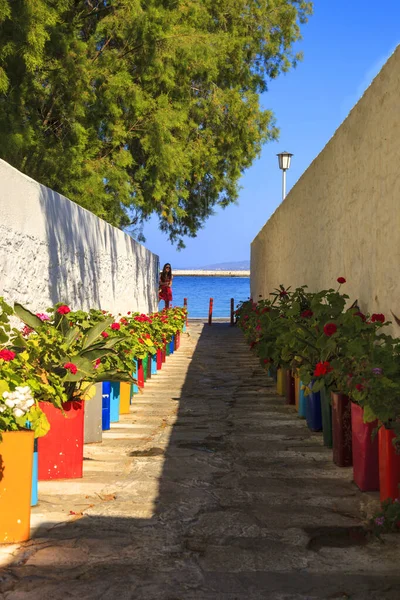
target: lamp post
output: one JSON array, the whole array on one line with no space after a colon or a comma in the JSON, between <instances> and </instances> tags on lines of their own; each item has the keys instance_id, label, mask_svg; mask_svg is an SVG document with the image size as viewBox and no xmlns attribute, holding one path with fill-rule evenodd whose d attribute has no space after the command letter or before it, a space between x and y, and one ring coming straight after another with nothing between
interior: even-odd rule
<instances>
[{"instance_id":1,"label":"lamp post","mask_svg":"<svg viewBox=\"0 0 400 600\"><path fill-rule=\"evenodd\" d=\"M279 167L282 171L282 200L284 200L286 196L286 171L290 168L291 160L293 154L286 152L281 153L277 154L279 163Z\"/></svg>"}]
</instances>

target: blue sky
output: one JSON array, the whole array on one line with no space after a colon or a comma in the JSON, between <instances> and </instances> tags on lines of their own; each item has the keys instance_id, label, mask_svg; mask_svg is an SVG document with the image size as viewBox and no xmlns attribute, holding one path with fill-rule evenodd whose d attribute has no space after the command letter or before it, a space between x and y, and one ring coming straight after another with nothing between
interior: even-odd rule
<instances>
[{"instance_id":1,"label":"blue sky","mask_svg":"<svg viewBox=\"0 0 400 600\"><path fill-rule=\"evenodd\" d=\"M263 106L273 110L280 130L280 138L278 142L265 145L261 156L243 176L238 204L216 212L207 222L196 238L186 240L186 249L178 252L159 229L156 217L145 225L146 246L160 256L161 263L171 262L173 268L196 267L216 263L249 259L251 242L281 202L281 172L278 168L276 154L284 149L293 153L292 165L287 176L288 191L324 147L400 42L400 0L388 0L382 4L369 0L314 0L314 14L302 31L303 39L297 46L304 54L304 60L297 68L271 82L268 92L261 97Z\"/></svg>"}]
</instances>

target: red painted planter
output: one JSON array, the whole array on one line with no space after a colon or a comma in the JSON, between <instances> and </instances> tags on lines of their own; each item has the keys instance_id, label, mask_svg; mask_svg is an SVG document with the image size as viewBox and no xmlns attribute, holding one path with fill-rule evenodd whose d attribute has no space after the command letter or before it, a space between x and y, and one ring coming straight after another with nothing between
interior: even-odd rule
<instances>
[{"instance_id":1,"label":"red painted planter","mask_svg":"<svg viewBox=\"0 0 400 600\"><path fill-rule=\"evenodd\" d=\"M291 405L295 405L296 401L295 394L295 380L290 369L287 369L285 374L286 378L285 394L286 400L286 404Z\"/></svg>"},{"instance_id":2,"label":"red painted planter","mask_svg":"<svg viewBox=\"0 0 400 600\"><path fill-rule=\"evenodd\" d=\"M157 370L161 370L162 368L162 351L161 349L157 349Z\"/></svg>"},{"instance_id":3,"label":"red painted planter","mask_svg":"<svg viewBox=\"0 0 400 600\"><path fill-rule=\"evenodd\" d=\"M162 362L165 363L166 361L166 344L164 344L164 349L162 351Z\"/></svg>"},{"instance_id":4,"label":"red painted planter","mask_svg":"<svg viewBox=\"0 0 400 600\"><path fill-rule=\"evenodd\" d=\"M138 359L138 373L137 375L138 387L143 388L144 386L144 370L143 363L142 359Z\"/></svg>"},{"instance_id":5,"label":"red painted planter","mask_svg":"<svg viewBox=\"0 0 400 600\"><path fill-rule=\"evenodd\" d=\"M380 498L381 502L390 499L394 500L400 497L399 489L400 479L400 455L397 454L392 442L395 436L393 431L382 426L379 430L378 438L379 446L379 467L380 489Z\"/></svg>"},{"instance_id":6,"label":"red painted planter","mask_svg":"<svg viewBox=\"0 0 400 600\"><path fill-rule=\"evenodd\" d=\"M68 402L63 405L64 413L48 402L39 402L40 407L46 415L50 424L50 429L46 436L38 439L38 480L81 478L83 474L84 415L84 402L80 401Z\"/></svg>"},{"instance_id":7,"label":"red painted planter","mask_svg":"<svg viewBox=\"0 0 400 600\"><path fill-rule=\"evenodd\" d=\"M174 349L177 350L179 349L180 345L180 331L177 331L174 337Z\"/></svg>"},{"instance_id":8,"label":"red painted planter","mask_svg":"<svg viewBox=\"0 0 400 600\"><path fill-rule=\"evenodd\" d=\"M331 396L332 400L332 428L333 450L333 462L340 467L347 467L352 465L352 438L351 415L351 402L347 395L332 392Z\"/></svg>"},{"instance_id":9,"label":"red painted planter","mask_svg":"<svg viewBox=\"0 0 400 600\"><path fill-rule=\"evenodd\" d=\"M375 491L379 490L379 468L378 445L378 437L376 436L372 440L372 434L377 425L377 421L370 423L364 423L363 419L364 409L357 404L351 403L352 440L353 468L353 477L356 484L361 491Z\"/></svg>"}]
</instances>

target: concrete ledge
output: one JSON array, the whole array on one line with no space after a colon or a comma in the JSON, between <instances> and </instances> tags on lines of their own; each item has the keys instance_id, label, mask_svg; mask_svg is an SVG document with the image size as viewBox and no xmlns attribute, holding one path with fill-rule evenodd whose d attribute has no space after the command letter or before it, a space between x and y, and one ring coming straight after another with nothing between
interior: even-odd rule
<instances>
[{"instance_id":1,"label":"concrete ledge","mask_svg":"<svg viewBox=\"0 0 400 600\"><path fill-rule=\"evenodd\" d=\"M216 271L208 270L181 270L173 269L173 276L197 276L220 277L250 277L250 270L231 271L215 270Z\"/></svg>"}]
</instances>

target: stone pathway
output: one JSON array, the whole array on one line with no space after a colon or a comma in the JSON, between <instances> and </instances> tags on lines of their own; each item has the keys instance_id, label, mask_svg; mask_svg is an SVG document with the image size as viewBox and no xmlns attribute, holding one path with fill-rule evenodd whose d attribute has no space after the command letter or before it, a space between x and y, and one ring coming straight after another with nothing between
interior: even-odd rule
<instances>
[{"instance_id":1,"label":"stone pathway","mask_svg":"<svg viewBox=\"0 0 400 600\"><path fill-rule=\"evenodd\" d=\"M360 494L351 481L351 469L339 469L332 464L330 451L322 447L320 435L310 433L291 407L287 407L243 343L240 331L225 324L204 325L194 322L179 351L169 358L164 370L149 381L143 394L136 398L131 413L104 436L103 444L85 446L85 478L81 481L42 482L40 486L40 506L33 510L34 538L26 545L0 548L0 598L6 600L100 599L105 600L335 600L397 600L400 596L400 540L393 535L383 544L364 535L363 521L376 505L377 494Z\"/></svg>"}]
</instances>

